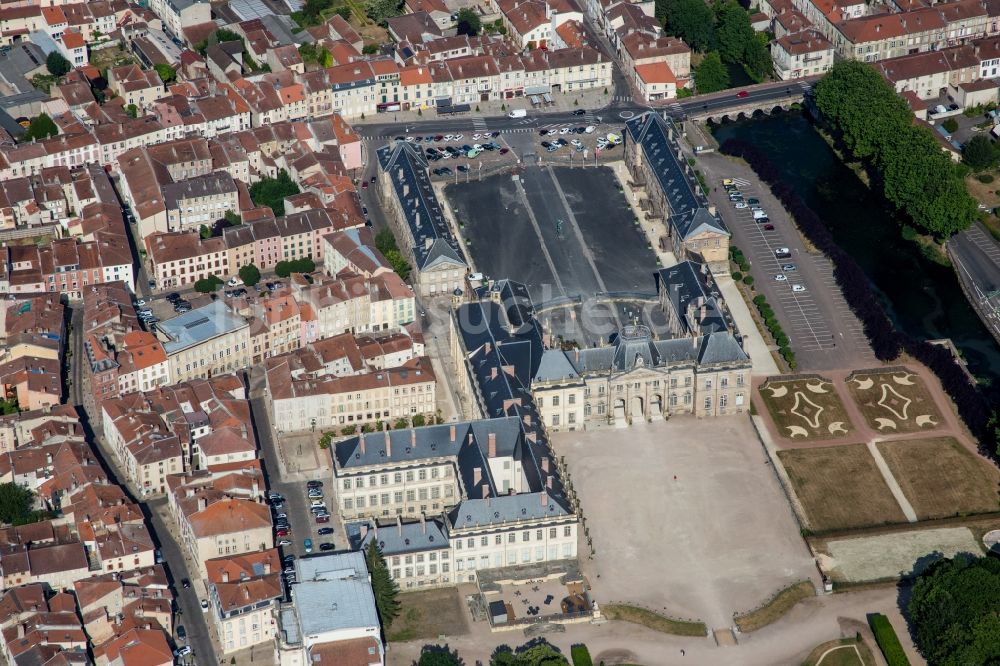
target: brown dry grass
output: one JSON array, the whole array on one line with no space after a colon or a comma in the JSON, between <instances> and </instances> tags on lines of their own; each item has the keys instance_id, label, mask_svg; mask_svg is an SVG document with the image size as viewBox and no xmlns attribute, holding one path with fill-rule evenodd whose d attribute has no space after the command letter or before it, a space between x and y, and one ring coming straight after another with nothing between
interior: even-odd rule
<instances>
[{"instance_id":1,"label":"brown dry grass","mask_svg":"<svg viewBox=\"0 0 1000 666\"><path fill-rule=\"evenodd\" d=\"M775 424L778 436L787 439L797 441L806 441L814 439L830 439L849 436L855 429L831 381L817 376L807 376L800 379L788 381L768 381L760 386L759 395ZM796 408L797 398L799 402L797 411L811 418L814 410L805 400L822 408L814 428L805 418L791 412ZM802 427L808 432L808 436L791 437L791 426ZM815 393L806 388L807 384L814 385L821 381L827 393ZM774 397L770 389L787 387L787 394L781 397ZM838 422L843 424L844 432L838 431L830 432L830 425Z\"/></svg>"},{"instance_id":2,"label":"brown dry grass","mask_svg":"<svg viewBox=\"0 0 1000 666\"><path fill-rule=\"evenodd\" d=\"M467 613L463 606L461 597L456 587L403 593L398 596L401 605L400 613L386 632L388 641L400 642L421 639L436 638L441 635L453 636L466 634L468 630L466 619Z\"/></svg>"},{"instance_id":3,"label":"brown dry grass","mask_svg":"<svg viewBox=\"0 0 1000 666\"><path fill-rule=\"evenodd\" d=\"M808 449L778 450L778 456L787 472L795 492L803 507L811 530L819 532L831 530L904 522L906 518L877 468L874 460L864 444L854 444Z\"/></svg>"},{"instance_id":4,"label":"brown dry grass","mask_svg":"<svg viewBox=\"0 0 1000 666\"><path fill-rule=\"evenodd\" d=\"M902 433L932 430L940 426L942 420L942 416L924 382L919 376L911 374L909 379L914 385L902 385L893 380L893 375L901 376L904 371L858 371L851 374L846 383L849 392L870 427L877 432L894 433ZM885 397L884 402L897 411L903 411L903 401L893 395L892 390L911 402L905 406L906 419L900 419L888 408L878 404ZM876 418L889 418L896 424L896 428L879 429ZM855 380L865 380L870 379L875 382L871 389L860 390ZM929 415L935 424L916 425L916 416Z\"/></svg>"},{"instance_id":5,"label":"brown dry grass","mask_svg":"<svg viewBox=\"0 0 1000 666\"><path fill-rule=\"evenodd\" d=\"M1000 476L996 470L973 454L952 437L879 442L878 447L906 497L921 520L976 513L995 511L999 508L998 483Z\"/></svg>"},{"instance_id":6,"label":"brown dry grass","mask_svg":"<svg viewBox=\"0 0 1000 666\"><path fill-rule=\"evenodd\" d=\"M758 630L773 623L782 617L794 607L798 602L816 595L815 589L811 581L800 581L781 590L763 606L746 614L735 616L734 621L742 633L746 633Z\"/></svg>"},{"instance_id":7,"label":"brown dry grass","mask_svg":"<svg viewBox=\"0 0 1000 666\"><path fill-rule=\"evenodd\" d=\"M970 195L979 202L991 207L995 207L1000 206L1000 197L997 193L1000 189L1000 179L996 179L997 173L990 172L995 178L994 182L986 184L980 182L975 176L971 175L967 176L965 180Z\"/></svg>"}]
</instances>

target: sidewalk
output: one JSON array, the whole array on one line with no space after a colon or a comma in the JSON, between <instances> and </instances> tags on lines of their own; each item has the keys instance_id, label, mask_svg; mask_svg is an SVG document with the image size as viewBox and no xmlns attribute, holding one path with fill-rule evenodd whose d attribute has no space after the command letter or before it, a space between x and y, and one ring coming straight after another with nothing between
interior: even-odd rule
<instances>
[{"instance_id":1,"label":"sidewalk","mask_svg":"<svg viewBox=\"0 0 1000 666\"><path fill-rule=\"evenodd\" d=\"M722 275L713 273L720 291L737 327L739 333L743 335L743 343L745 351L749 354L752 364L752 374L768 376L779 375L780 371L771 352L753 318L748 306L739 289L729 275Z\"/></svg>"}]
</instances>

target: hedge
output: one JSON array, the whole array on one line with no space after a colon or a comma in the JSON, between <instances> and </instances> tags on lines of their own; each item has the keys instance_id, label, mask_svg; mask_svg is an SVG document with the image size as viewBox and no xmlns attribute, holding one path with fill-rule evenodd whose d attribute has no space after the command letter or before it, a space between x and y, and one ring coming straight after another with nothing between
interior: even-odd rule
<instances>
[{"instance_id":1,"label":"hedge","mask_svg":"<svg viewBox=\"0 0 1000 666\"><path fill-rule=\"evenodd\" d=\"M869 615L869 623L877 643L889 666L911 666L894 629L886 616L876 613Z\"/></svg>"},{"instance_id":2,"label":"hedge","mask_svg":"<svg viewBox=\"0 0 1000 666\"><path fill-rule=\"evenodd\" d=\"M851 309L859 319L876 357L883 362L893 361L904 351L929 368L939 379L945 391L955 403L962 419L980 443L980 451L991 456L989 426L991 411L987 398L968 378L948 349L912 337L895 329L866 274L854 258L839 246L822 220L789 185L781 180L780 172L765 153L750 143L730 138L720 146L720 153L744 159L788 211L807 240L833 262L835 279Z\"/></svg>"},{"instance_id":3,"label":"hedge","mask_svg":"<svg viewBox=\"0 0 1000 666\"><path fill-rule=\"evenodd\" d=\"M593 666L593 662L588 649L585 644L579 644L571 646L571 655L573 666Z\"/></svg>"}]
</instances>

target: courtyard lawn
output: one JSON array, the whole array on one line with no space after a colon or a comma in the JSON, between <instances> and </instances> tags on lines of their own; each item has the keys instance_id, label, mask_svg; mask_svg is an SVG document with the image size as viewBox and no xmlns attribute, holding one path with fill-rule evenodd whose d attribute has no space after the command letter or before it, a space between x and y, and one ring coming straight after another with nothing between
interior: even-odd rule
<instances>
[{"instance_id":1,"label":"courtyard lawn","mask_svg":"<svg viewBox=\"0 0 1000 666\"><path fill-rule=\"evenodd\" d=\"M463 608L460 595L456 587L403 593L398 596L401 606L400 613L386 633L387 641L400 642L421 639L437 638L442 635L449 636L462 635L468 632L466 617L467 613Z\"/></svg>"},{"instance_id":2,"label":"courtyard lawn","mask_svg":"<svg viewBox=\"0 0 1000 666\"><path fill-rule=\"evenodd\" d=\"M893 368L854 372L846 380L847 387L869 426L876 431L888 433L932 430L941 424L942 417L922 379L905 368Z\"/></svg>"},{"instance_id":3,"label":"courtyard lawn","mask_svg":"<svg viewBox=\"0 0 1000 666\"><path fill-rule=\"evenodd\" d=\"M760 386L759 394L776 426L779 437L796 440L825 439L844 437L853 432L854 428L831 381L816 375L806 375L795 379L769 380Z\"/></svg>"}]
</instances>

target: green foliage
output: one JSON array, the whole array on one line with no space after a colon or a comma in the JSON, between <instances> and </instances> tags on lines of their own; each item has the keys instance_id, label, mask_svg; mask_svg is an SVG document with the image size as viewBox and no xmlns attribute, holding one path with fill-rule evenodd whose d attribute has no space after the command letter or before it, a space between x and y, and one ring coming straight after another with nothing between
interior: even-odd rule
<instances>
[{"instance_id":1,"label":"green foliage","mask_svg":"<svg viewBox=\"0 0 1000 666\"><path fill-rule=\"evenodd\" d=\"M10 398L4 399L0 399L0 415L10 415L18 413L20 411L18 401L16 395L15 395Z\"/></svg>"},{"instance_id":2,"label":"green foliage","mask_svg":"<svg viewBox=\"0 0 1000 666\"><path fill-rule=\"evenodd\" d=\"M371 43L363 45L363 54L369 55L378 53L380 46L376 43Z\"/></svg>"},{"instance_id":3,"label":"green foliage","mask_svg":"<svg viewBox=\"0 0 1000 666\"><path fill-rule=\"evenodd\" d=\"M340 434L343 436L350 436L356 434L357 430L357 425L348 425L341 429Z\"/></svg>"},{"instance_id":4,"label":"green foliage","mask_svg":"<svg viewBox=\"0 0 1000 666\"><path fill-rule=\"evenodd\" d=\"M238 272L239 277L246 286L254 286L260 282L261 274L258 268L252 263L250 263L240 268Z\"/></svg>"},{"instance_id":5,"label":"green foliage","mask_svg":"<svg viewBox=\"0 0 1000 666\"><path fill-rule=\"evenodd\" d=\"M322 14L333 5L332 0L306 0L302 10L300 24L304 24L304 27L317 25L323 21Z\"/></svg>"},{"instance_id":6,"label":"green foliage","mask_svg":"<svg viewBox=\"0 0 1000 666\"><path fill-rule=\"evenodd\" d=\"M965 144L962 151L963 162L975 171L980 171L988 169L992 167L997 163L998 155L996 148L991 140L985 134L978 134ZM992 182L992 178L988 181L980 181L983 182Z\"/></svg>"},{"instance_id":7,"label":"green foliage","mask_svg":"<svg viewBox=\"0 0 1000 666\"><path fill-rule=\"evenodd\" d=\"M409 420L404 417L400 417L394 422L393 428L398 430L403 429L409 427Z\"/></svg>"},{"instance_id":8,"label":"green foliage","mask_svg":"<svg viewBox=\"0 0 1000 666\"><path fill-rule=\"evenodd\" d=\"M333 55L324 47L317 48L315 43L304 43L299 48L299 53L304 63L315 63L321 67L326 68L333 66Z\"/></svg>"},{"instance_id":9,"label":"green foliage","mask_svg":"<svg viewBox=\"0 0 1000 666\"><path fill-rule=\"evenodd\" d=\"M579 644L571 646L571 655L573 666L593 666L593 661L588 649L585 644Z\"/></svg>"},{"instance_id":10,"label":"green foliage","mask_svg":"<svg viewBox=\"0 0 1000 666\"><path fill-rule=\"evenodd\" d=\"M464 666L464 661L458 655L457 650L449 650L447 646L424 646L419 659L415 662L415 666Z\"/></svg>"},{"instance_id":11,"label":"green foliage","mask_svg":"<svg viewBox=\"0 0 1000 666\"><path fill-rule=\"evenodd\" d=\"M269 206L274 214L279 217L284 215L284 198L301 192L298 185L292 180L286 170L282 169L278 174L277 178L266 177L250 186L249 195L256 206Z\"/></svg>"},{"instance_id":12,"label":"green foliage","mask_svg":"<svg viewBox=\"0 0 1000 666\"><path fill-rule=\"evenodd\" d=\"M732 279L736 282L740 282L742 280L743 276L742 272L737 271L733 271L731 274Z\"/></svg>"},{"instance_id":13,"label":"green foliage","mask_svg":"<svg viewBox=\"0 0 1000 666\"><path fill-rule=\"evenodd\" d=\"M512 651L508 646L499 646L491 656L490 666L569 666L569 662L557 649L543 639L536 639Z\"/></svg>"},{"instance_id":14,"label":"green foliage","mask_svg":"<svg viewBox=\"0 0 1000 666\"><path fill-rule=\"evenodd\" d=\"M715 32L721 58L727 62L742 64L750 77L758 81L771 73L772 61L765 41L761 41L751 26L749 13L735 0L722 0L714 5L716 23Z\"/></svg>"},{"instance_id":15,"label":"green foliage","mask_svg":"<svg viewBox=\"0 0 1000 666\"><path fill-rule=\"evenodd\" d=\"M931 130L913 124L910 108L871 66L857 61L841 61L815 87L815 104L851 154L882 176L878 180L888 201L910 217L918 228L938 236L947 236L968 227L977 216L976 204L966 190L961 170L940 147Z\"/></svg>"},{"instance_id":16,"label":"green foliage","mask_svg":"<svg viewBox=\"0 0 1000 666\"><path fill-rule=\"evenodd\" d=\"M62 55L57 51L53 51L46 57L46 67L52 76L60 77L68 73L72 68L71 63Z\"/></svg>"},{"instance_id":17,"label":"green foliage","mask_svg":"<svg viewBox=\"0 0 1000 666\"><path fill-rule=\"evenodd\" d=\"M331 446L335 433L331 431L330 432L326 432L319 438L318 444L321 449L327 449Z\"/></svg>"},{"instance_id":18,"label":"green foliage","mask_svg":"<svg viewBox=\"0 0 1000 666\"><path fill-rule=\"evenodd\" d=\"M398 0L367 0L365 7L367 15L374 21L384 27L387 19L399 15L401 11L401 2Z\"/></svg>"},{"instance_id":19,"label":"green foliage","mask_svg":"<svg viewBox=\"0 0 1000 666\"><path fill-rule=\"evenodd\" d=\"M377 608L384 628L388 630L400 611L400 605L398 599L399 588L391 575L381 551L376 541L371 540L366 551L366 560L371 578L371 582Z\"/></svg>"},{"instance_id":20,"label":"green foliage","mask_svg":"<svg viewBox=\"0 0 1000 666\"><path fill-rule=\"evenodd\" d=\"M212 275L208 277L197 281L194 285L195 290L201 293L210 293L215 291L225 283L217 276Z\"/></svg>"},{"instance_id":21,"label":"green foliage","mask_svg":"<svg viewBox=\"0 0 1000 666\"><path fill-rule=\"evenodd\" d=\"M751 287L753 286L754 282L754 278L750 275L745 275L743 278L743 282L746 286Z\"/></svg>"},{"instance_id":22,"label":"green foliage","mask_svg":"<svg viewBox=\"0 0 1000 666\"><path fill-rule=\"evenodd\" d=\"M978 181L984 184L989 184L993 183L995 179L993 175L989 174L980 174L976 176Z\"/></svg>"},{"instance_id":23,"label":"green foliage","mask_svg":"<svg viewBox=\"0 0 1000 666\"><path fill-rule=\"evenodd\" d=\"M28 524L36 513L32 509L35 494L29 489L15 483L7 483L0 483L0 523L16 525Z\"/></svg>"},{"instance_id":24,"label":"green foliage","mask_svg":"<svg viewBox=\"0 0 1000 666\"><path fill-rule=\"evenodd\" d=\"M23 138L24 142L34 139L40 140L58 135L58 128L52 119L46 113L41 113L32 120Z\"/></svg>"},{"instance_id":25,"label":"green foliage","mask_svg":"<svg viewBox=\"0 0 1000 666\"><path fill-rule=\"evenodd\" d=\"M168 84L176 80L176 70L171 65L164 63L160 63L153 66L155 70L165 84Z\"/></svg>"},{"instance_id":26,"label":"green foliage","mask_svg":"<svg viewBox=\"0 0 1000 666\"><path fill-rule=\"evenodd\" d=\"M138 117L138 107L134 104L129 104L126 108L126 112L129 117L134 119Z\"/></svg>"},{"instance_id":27,"label":"green foliage","mask_svg":"<svg viewBox=\"0 0 1000 666\"><path fill-rule=\"evenodd\" d=\"M728 87L730 81L728 71L723 64L720 55L716 50L707 54L702 61L694 70L694 79L698 93L707 93L719 91Z\"/></svg>"},{"instance_id":28,"label":"green foliage","mask_svg":"<svg viewBox=\"0 0 1000 666\"><path fill-rule=\"evenodd\" d=\"M942 126L949 134L954 132L958 130L958 123L955 118L949 117L942 122Z\"/></svg>"},{"instance_id":29,"label":"green foliage","mask_svg":"<svg viewBox=\"0 0 1000 666\"><path fill-rule=\"evenodd\" d=\"M689 88L678 88L676 94L677 99L681 99L688 98L694 95L694 92Z\"/></svg>"},{"instance_id":30,"label":"green foliage","mask_svg":"<svg viewBox=\"0 0 1000 666\"><path fill-rule=\"evenodd\" d=\"M874 613L869 616L869 623L873 632L875 639L889 666L909 666L910 664L896 633L886 616L882 614Z\"/></svg>"},{"instance_id":31,"label":"green foliage","mask_svg":"<svg viewBox=\"0 0 1000 666\"><path fill-rule=\"evenodd\" d=\"M206 224L201 224L199 230L199 234L202 239L209 239L212 235L212 231Z\"/></svg>"},{"instance_id":32,"label":"green foliage","mask_svg":"<svg viewBox=\"0 0 1000 666\"><path fill-rule=\"evenodd\" d=\"M680 38L696 51L704 52L714 47L715 41L713 13L708 4L702 0L656 0L655 5L656 15L661 21L665 21L665 29L667 33Z\"/></svg>"},{"instance_id":33,"label":"green foliage","mask_svg":"<svg viewBox=\"0 0 1000 666\"><path fill-rule=\"evenodd\" d=\"M413 427L421 427L426 425L426 417L422 414L415 414L411 419L411 423Z\"/></svg>"},{"instance_id":34,"label":"green foliage","mask_svg":"<svg viewBox=\"0 0 1000 666\"><path fill-rule=\"evenodd\" d=\"M389 263L400 278L406 280L412 270L410 266L398 248L395 238L392 233L388 228L384 228L376 235L375 239L376 247Z\"/></svg>"},{"instance_id":35,"label":"green foliage","mask_svg":"<svg viewBox=\"0 0 1000 666\"><path fill-rule=\"evenodd\" d=\"M222 42L233 41L239 41L243 46L244 53L246 52L245 41L239 34L225 28L220 28L215 31L207 38L198 43L194 47L195 51L204 56L208 47Z\"/></svg>"},{"instance_id":36,"label":"green foliage","mask_svg":"<svg viewBox=\"0 0 1000 666\"><path fill-rule=\"evenodd\" d=\"M950 560L943 560L928 567L916 580L907 610L918 648L931 666L963 666L967 664L1000 664L1000 561L992 557L974 557L967 555L960 555Z\"/></svg>"},{"instance_id":37,"label":"green foliage","mask_svg":"<svg viewBox=\"0 0 1000 666\"><path fill-rule=\"evenodd\" d=\"M343 20L348 21L350 20L352 13L351 8L345 5L336 9L333 13L340 16Z\"/></svg>"},{"instance_id":38,"label":"green foliage","mask_svg":"<svg viewBox=\"0 0 1000 666\"><path fill-rule=\"evenodd\" d=\"M242 223L242 219L239 213L235 211L231 210L227 210L224 214L224 218L230 226L237 226Z\"/></svg>"},{"instance_id":39,"label":"green foliage","mask_svg":"<svg viewBox=\"0 0 1000 666\"><path fill-rule=\"evenodd\" d=\"M459 10L457 14L457 34L462 35L477 36L482 28L479 15L471 8L466 7Z\"/></svg>"},{"instance_id":40,"label":"green foliage","mask_svg":"<svg viewBox=\"0 0 1000 666\"><path fill-rule=\"evenodd\" d=\"M299 259L283 261L279 262L275 267L275 274L284 279L293 273L310 273L316 270L315 262L309 257Z\"/></svg>"}]
</instances>

